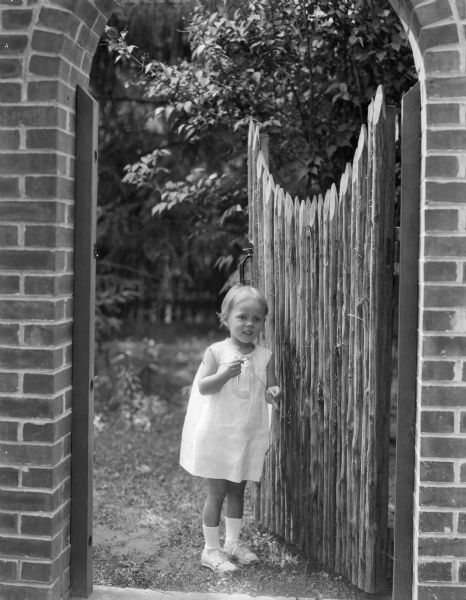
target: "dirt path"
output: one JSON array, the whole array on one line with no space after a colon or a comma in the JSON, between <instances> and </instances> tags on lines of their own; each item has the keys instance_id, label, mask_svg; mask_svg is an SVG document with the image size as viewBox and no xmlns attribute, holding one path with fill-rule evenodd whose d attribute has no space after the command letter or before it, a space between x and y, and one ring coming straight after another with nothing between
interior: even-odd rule
<instances>
[{"instance_id":1,"label":"dirt path","mask_svg":"<svg viewBox=\"0 0 466 600\"><path fill-rule=\"evenodd\" d=\"M147 346L152 349L156 370L150 370L145 382L158 397L152 399L148 408L150 429L128 427L127 422L116 414L109 413L97 419L95 446L94 541L94 580L96 584L197 592L242 593L252 595L273 595L362 600L368 598L376 599L383 597L364 594L338 577L325 572L307 558L268 534L255 529L251 512L251 491L248 487L244 532L261 559L261 565L241 568L234 576L220 577L201 567L199 563L202 541L200 514L203 501L203 482L188 475L178 465L179 443L187 396L180 390L189 385L204 349L215 337L189 335L169 329L158 335L154 342L135 340L121 344L112 350L129 350L133 356L147 356ZM97 397L96 405L98 411L101 403ZM101 370L101 379L105 381L105 373Z\"/></svg>"}]
</instances>

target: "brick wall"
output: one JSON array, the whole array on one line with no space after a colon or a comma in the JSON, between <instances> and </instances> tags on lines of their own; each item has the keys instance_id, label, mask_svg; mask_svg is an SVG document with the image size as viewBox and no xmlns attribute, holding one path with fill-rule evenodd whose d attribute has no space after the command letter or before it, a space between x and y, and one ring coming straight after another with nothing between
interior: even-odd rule
<instances>
[{"instance_id":1,"label":"brick wall","mask_svg":"<svg viewBox=\"0 0 466 600\"><path fill-rule=\"evenodd\" d=\"M74 112L76 83L86 87L96 43L114 6L113 0L0 0L0 598L50 600L69 596L69 549L73 218L74 183ZM422 169L421 260L415 522L414 600L458 600L466 595L466 23L466 0L390 0L409 31L422 85L423 157Z\"/></svg>"},{"instance_id":2,"label":"brick wall","mask_svg":"<svg viewBox=\"0 0 466 600\"><path fill-rule=\"evenodd\" d=\"M75 89L77 82L86 88L95 47L115 4L110 0L0 0L0 599L21 599L48 600L68 597L70 552L69 532L70 500L71 361L72 324Z\"/></svg>"},{"instance_id":3,"label":"brick wall","mask_svg":"<svg viewBox=\"0 0 466 600\"><path fill-rule=\"evenodd\" d=\"M410 4L393 0L393 4L411 33L422 86L422 146L420 291L416 457L415 522L414 552L415 556L413 598L417 600L460 600L466 597L466 43L466 0L413 0Z\"/></svg>"}]
</instances>

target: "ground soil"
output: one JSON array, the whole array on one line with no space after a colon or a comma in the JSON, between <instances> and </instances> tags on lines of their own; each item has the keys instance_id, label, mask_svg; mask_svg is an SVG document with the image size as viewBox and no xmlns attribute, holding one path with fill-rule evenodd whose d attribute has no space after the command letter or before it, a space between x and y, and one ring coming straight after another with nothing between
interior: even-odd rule
<instances>
[{"instance_id":1,"label":"ground soil","mask_svg":"<svg viewBox=\"0 0 466 600\"><path fill-rule=\"evenodd\" d=\"M356 600L388 598L387 594L375 595L364 594L335 574L325 572L320 566L278 538L256 528L251 512L253 490L248 486L247 493L244 535L261 559L260 565L243 567L234 575L220 576L200 566L199 559L203 544L200 515L204 496L204 482L187 474L178 465L179 442L187 399L187 391L204 348L223 334L185 328L160 327L149 329L144 327L144 340L140 334L111 344L111 355L124 351L136 357L142 353L147 358L147 348L152 348L155 365L144 380L153 395L146 410L149 419L131 424L129 419L122 416L121 406L109 411L107 361L98 356L98 382L96 400L94 486L94 578L95 584L180 591L234 593Z\"/></svg>"}]
</instances>

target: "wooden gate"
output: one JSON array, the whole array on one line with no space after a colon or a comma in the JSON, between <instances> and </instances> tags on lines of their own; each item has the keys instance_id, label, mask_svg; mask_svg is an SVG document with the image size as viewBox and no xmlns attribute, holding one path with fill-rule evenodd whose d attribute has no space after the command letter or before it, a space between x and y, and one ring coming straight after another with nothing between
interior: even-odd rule
<instances>
[{"instance_id":1,"label":"wooden gate","mask_svg":"<svg viewBox=\"0 0 466 600\"><path fill-rule=\"evenodd\" d=\"M368 127L362 127L352 167L348 164L338 189L334 186L322 197L304 200L292 199L273 179L263 152L258 128L251 123L248 155L250 236L254 243L253 280L266 296L270 308L264 342L274 349L277 372L285 397L274 417L272 434L255 515L264 526L298 546L329 569L341 574L364 591L375 592L387 587L389 423L392 344L393 251L394 239L395 111L385 105L381 87L368 110Z\"/></svg>"}]
</instances>

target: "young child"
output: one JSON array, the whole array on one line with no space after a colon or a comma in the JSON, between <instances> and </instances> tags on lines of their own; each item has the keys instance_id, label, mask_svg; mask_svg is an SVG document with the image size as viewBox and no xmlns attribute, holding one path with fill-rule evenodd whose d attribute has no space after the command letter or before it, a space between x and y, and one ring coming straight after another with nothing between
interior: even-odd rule
<instances>
[{"instance_id":1,"label":"young child","mask_svg":"<svg viewBox=\"0 0 466 600\"><path fill-rule=\"evenodd\" d=\"M245 487L247 480L259 481L269 441L269 419L266 401L272 402L282 395L276 383L271 351L254 343L264 325L268 310L266 300L260 292L251 286L237 285L229 290L222 303L220 321L229 329L230 337L207 348L193 383L183 430L180 455L180 465L193 475L207 478L207 496L202 513L205 544L201 557L201 564L219 573L236 571L237 567L228 559L235 557L240 564L250 564L258 561L258 557L239 539L242 523ZM222 551L219 540L219 522L224 499L226 540Z\"/></svg>"}]
</instances>

